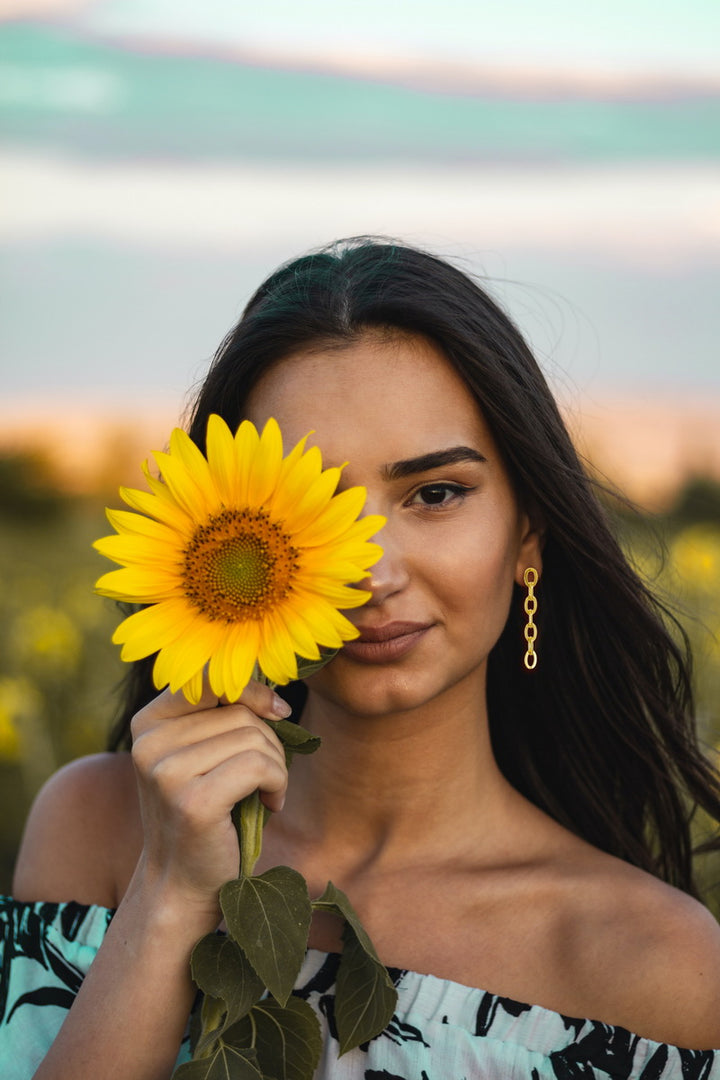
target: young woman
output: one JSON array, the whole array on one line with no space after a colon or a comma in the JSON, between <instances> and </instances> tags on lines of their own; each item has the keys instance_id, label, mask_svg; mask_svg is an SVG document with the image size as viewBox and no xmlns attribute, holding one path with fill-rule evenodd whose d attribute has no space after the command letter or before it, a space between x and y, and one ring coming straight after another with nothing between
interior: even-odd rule
<instances>
[{"instance_id":1,"label":"young woman","mask_svg":"<svg viewBox=\"0 0 720 1080\"><path fill-rule=\"evenodd\" d=\"M687 666L664 626L664 613L629 567L614 539L534 359L515 327L476 284L449 264L400 245L353 241L287 265L265 282L221 347L195 405L189 434L202 449L208 415L218 412L234 430L241 419L278 420L288 448L311 429L326 466L347 463L342 483L367 487L366 512L384 514L383 556L364 583L372 599L349 615L361 632L323 670L287 691L304 726L323 737L321 752L295 761L289 787L280 744L262 718L281 718L290 709L266 687L251 683L238 703L221 707L208 687L198 705L151 687L148 662L136 666L114 748L127 747L132 718L133 750L83 759L60 772L41 792L27 827L10 904L4 1035L0 1035L3 1076L49 1080L164 1080L172 1073L194 999L187 966L194 941L219 925L218 888L237 873L238 849L229 811L257 788L272 811L258 872L278 863L295 866L318 896L328 879L347 892L398 986L398 1012L386 1032L338 1060L332 1022L333 976L341 943L335 920L314 916L308 958L297 989L316 1009L326 1032L319 1077L376 1078L720 1078L720 940L718 924L694 896L688 823L693 805L720 821L720 784L695 744ZM524 583L528 569L537 571L537 638L529 651Z\"/></svg>"}]
</instances>

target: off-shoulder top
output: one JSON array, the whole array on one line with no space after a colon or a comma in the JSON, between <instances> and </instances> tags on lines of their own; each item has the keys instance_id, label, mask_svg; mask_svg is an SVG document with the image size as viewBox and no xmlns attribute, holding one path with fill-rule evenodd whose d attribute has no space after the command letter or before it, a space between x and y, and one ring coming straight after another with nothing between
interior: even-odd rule
<instances>
[{"instance_id":1,"label":"off-shoulder top","mask_svg":"<svg viewBox=\"0 0 720 1080\"><path fill-rule=\"evenodd\" d=\"M683 1049L637 1036L622 1028L590 1019L575 1018L437 977L399 969L388 969L398 991L398 1009L387 1028L369 1043L338 1058L334 1019L334 986L339 956L309 949L294 992L311 1004L321 1023L325 1045L315 1080L582 1080L720 1080L720 1051ZM26 903L0 898L0 1076L5 1080L29 1080L53 1041L104 938L113 913L108 909L71 903ZM187 1040L181 1047L178 1063L189 1059Z\"/></svg>"}]
</instances>

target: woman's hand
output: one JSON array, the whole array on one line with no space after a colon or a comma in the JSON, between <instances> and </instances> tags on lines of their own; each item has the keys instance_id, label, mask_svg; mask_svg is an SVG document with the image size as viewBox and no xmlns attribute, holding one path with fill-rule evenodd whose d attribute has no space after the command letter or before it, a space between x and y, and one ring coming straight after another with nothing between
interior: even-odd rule
<instances>
[{"instance_id":1,"label":"woman's hand","mask_svg":"<svg viewBox=\"0 0 720 1080\"><path fill-rule=\"evenodd\" d=\"M221 704L207 687L198 705L190 705L181 694L162 693L135 716L132 723L133 745L132 756L136 772L145 842L136 873L146 888L159 889L167 901L207 909L209 919L219 918L218 893L221 885L239 874L239 846L231 815L233 805L257 789L265 806L274 811L282 809L287 785L287 772L282 744L262 717L278 720L290 714L289 707L267 687L253 681L236 704Z\"/></svg>"}]
</instances>

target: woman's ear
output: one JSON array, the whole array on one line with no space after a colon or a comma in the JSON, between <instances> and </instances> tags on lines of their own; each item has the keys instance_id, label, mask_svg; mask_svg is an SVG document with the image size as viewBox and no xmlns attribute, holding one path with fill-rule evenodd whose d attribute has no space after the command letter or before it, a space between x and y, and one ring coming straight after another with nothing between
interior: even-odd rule
<instances>
[{"instance_id":1,"label":"woman's ear","mask_svg":"<svg viewBox=\"0 0 720 1080\"><path fill-rule=\"evenodd\" d=\"M533 567L541 578L542 574L542 554L545 542L546 532L544 520L538 511L532 513L524 512L521 519L521 541L515 571L515 580L517 584L522 585L525 571L529 567Z\"/></svg>"}]
</instances>

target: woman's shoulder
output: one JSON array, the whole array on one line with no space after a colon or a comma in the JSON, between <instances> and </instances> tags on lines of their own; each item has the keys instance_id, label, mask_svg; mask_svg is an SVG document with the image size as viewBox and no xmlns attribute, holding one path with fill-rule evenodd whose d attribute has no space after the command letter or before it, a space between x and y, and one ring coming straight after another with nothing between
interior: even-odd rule
<instances>
[{"instance_id":1,"label":"woman's shoulder","mask_svg":"<svg viewBox=\"0 0 720 1080\"><path fill-rule=\"evenodd\" d=\"M79 759L62 768L48 780L36 798L27 821L17 862L13 888L14 895L21 900L75 901L112 907L118 903L118 884L127 874L126 866L136 860L141 832L134 773L130 756L125 753L101 753Z\"/></svg>"},{"instance_id":2,"label":"woman's shoulder","mask_svg":"<svg viewBox=\"0 0 720 1080\"><path fill-rule=\"evenodd\" d=\"M690 895L623 861L591 848L569 874L563 902L564 960L575 969L576 978L594 983L600 1018L657 1041L699 1048L720 1048L720 926L708 909Z\"/></svg>"}]
</instances>

